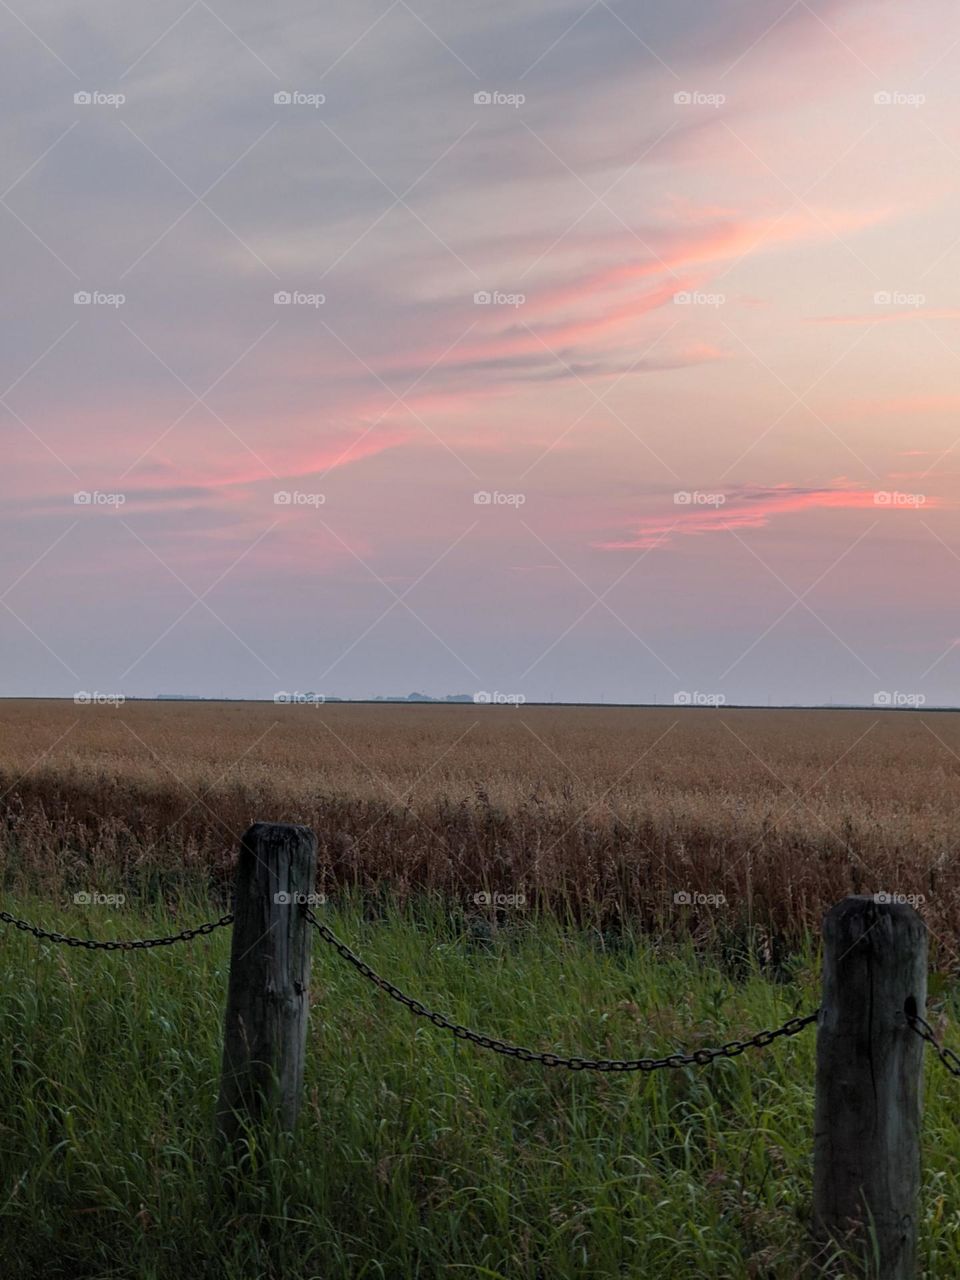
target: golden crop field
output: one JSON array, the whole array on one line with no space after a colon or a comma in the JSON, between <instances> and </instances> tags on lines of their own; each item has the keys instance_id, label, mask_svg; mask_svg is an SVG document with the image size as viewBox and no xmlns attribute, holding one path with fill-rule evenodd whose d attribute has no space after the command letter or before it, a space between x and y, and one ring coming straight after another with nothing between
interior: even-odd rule
<instances>
[{"instance_id":1,"label":"golden crop field","mask_svg":"<svg viewBox=\"0 0 960 1280\"><path fill-rule=\"evenodd\" d=\"M225 879L242 833L251 820L298 821L313 827L319 836L321 885L403 895L426 888L466 902L479 890L524 895L528 907L543 905L607 923L625 913L651 927L713 931L757 923L784 937L818 923L822 910L848 892L917 894L936 938L953 954L960 935L960 714L911 712L392 705L130 702L118 707L78 706L65 700L0 702L0 784L5 882L53 885L95 880L100 887L205 870ZM676 903L675 894L704 895L724 902Z\"/></svg>"}]
</instances>

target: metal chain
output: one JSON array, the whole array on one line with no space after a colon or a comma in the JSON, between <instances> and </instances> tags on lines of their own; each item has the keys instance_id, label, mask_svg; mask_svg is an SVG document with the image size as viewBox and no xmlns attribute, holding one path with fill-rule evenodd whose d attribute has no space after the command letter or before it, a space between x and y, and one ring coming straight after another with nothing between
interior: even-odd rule
<instances>
[{"instance_id":1,"label":"metal chain","mask_svg":"<svg viewBox=\"0 0 960 1280\"><path fill-rule=\"evenodd\" d=\"M960 1077L960 1056L954 1050L940 1044L930 1024L921 1016L914 1014L907 1017L908 1023L918 1036L933 1046L945 1067L952 1075Z\"/></svg>"},{"instance_id":2,"label":"metal chain","mask_svg":"<svg viewBox=\"0 0 960 1280\"><path fill-rule=\"evenodd\" d=\"M5 911L0 910L0 921L13 925L19 930L29 932L39 939L44 939L74 947L80 947L92 950L136 950L169 945L183 941L189 941L198 936L209 934L218 928L230 925L233 921L233 915L225 915L216 921L206 923L196 928L184 930L178 934L166 937L135 940L107 941L84 939L44 930L26 921L15 918Z\"/></svg>"},{"instance_id":3,"label":"metal chain","mask_svg":"<svg viewBox=\"0 0 960 1280\"><path fill-rule=\"evenodd\" d=\"M680 1068L690 1065L705 1066L719 1058L734 1058L748 1048L763 1048L779 1037L793 1036L818 1019L818 1011L801 1017L793 1017L776 1030L764 1030L745 1041L732 1041L718 1048L703 1048L689 1054L675 1053L662 1058L642 1058L633 1060L599 1059L568 1057L533 1050L478 1033L426 1008L422 1003L408 996L393 984L379 975L317 919L309 908L303 907L305 917L328 943L359 972L396 1001L416 1015L427 1019L436 1026L451 1031L456 1038L468 1041L499 1054L551 1067L607 1072L652 1071L662 1068Z\"/></svg>"}]
</instances>

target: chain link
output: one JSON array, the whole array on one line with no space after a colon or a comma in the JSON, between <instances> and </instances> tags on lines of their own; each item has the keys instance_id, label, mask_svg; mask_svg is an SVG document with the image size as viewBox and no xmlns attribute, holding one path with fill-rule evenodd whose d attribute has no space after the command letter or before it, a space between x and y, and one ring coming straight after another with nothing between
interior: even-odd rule
<instances>
[{"instance_id":1,"label":"chain link","mask_svg":"<svg viewBox=\"0 0 960 1280\"><path fill-rule=\"evenodd\" d=\"M946 1069L953 1075L960 1077L960 1056L954 1050L940 1044L930 1024L920 1016L915 1014L906 1016L908 1023L920 1038L932 1045Z\"/></svg>"},{"instance_id":2,"label":"chain link","mask_svg":"<svg viewBox=\"0 0 960 1280\"><path fill-rule=\"evenodd\" d=\"M734 1058L749 1048L765 1047L779 1037L793 1036L818 1019L818 1011L805 1016L792 1018L776 1030L765 1030L744 1041L734 1040L720 1047L699 1049L689 1054L675 1053L662 1058L644 1058L628 1060L567 1057L547 1052L542 1052L516 1045L473 1031L424 1006L378 974L333 933L328 927L320 922L309 908L303 907L305 917L337 952L362 975L417 1016L427 1019L437 1027L451 1031L457 1039L465 1040L498 1054L550 1067L607 1072L653 1071L662 1068L680 1068L691 1065L704 1066L719 1058Z\"/></svg>"},{"instance_id":3,"label":"chain link","mask_svg":"<svg viewBox=\"0 0 960 1280\"><path fill-rule=\"evenodd\" d=\"M606 1072L650 1072L663 1068L678 1069L689 1065L705 1066L720 1058L735 1058L749 1048L764 1048L778 1038L793 1036L817 1020L818 1012L792 1018L775 1030L763 1030L746 1040L733 1040L717 1048L702 1048L688 1054L674 1053L661 1058L619 1059L599 1059L565 1056L531 1049L476 1032L426 1007L374 971L308 909L303 907L305 917L337 952L360 973L393 999L437 1027L451 1031L457 1039L468 1041L498 1054L551 1067ZM136 940L104 941L79 938L43 929L0 909L0 920L41 939L90 950L139 950L191 940L233 923L234 918L231 914L171 936ZM948 1069L960 1076L960 1056L938 1044L929 1025L918 1017L910 1024L921 1023L925 1030L913 1025L917 1033L934 1045Z\"/></svg>"},{"instance_id":4,"label":"chain link","mask_svg":"<svg viewBox=\"0 0 960 1280\"><path fill-rule=\"evenodd\" d=\"M39 939L46 939L72 947L80 947L90 950L104 950L108 951L148 949L159 946L166 946L183 941L189 941L198 936L212 933L215 929L233 924L234 915L226 915L213 922L208 922L196 928L184 930L176 935L136 940L106 941L79 938L55 932L46 931L26 921L18 919L4 911L0 910L0 921L13 925L19 930L29 932Z\"/></svg>"}]
</instances>

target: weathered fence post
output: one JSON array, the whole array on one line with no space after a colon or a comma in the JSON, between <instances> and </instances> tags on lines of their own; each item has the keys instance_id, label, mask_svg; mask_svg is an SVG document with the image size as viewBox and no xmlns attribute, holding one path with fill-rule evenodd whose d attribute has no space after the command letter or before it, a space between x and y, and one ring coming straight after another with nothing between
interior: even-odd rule
<instances>
[{"instance_id":1,"label":"weathered fence post","mask_svg":"<svg viewBox=\"0 0 960 1280\"><path fill-rule=\"evenodd\" d=\"M852 895L833 907L824 920L823 992L817 1039L814 1163L814 1226L819 1245L826 1252L832 1243L845 1244L863 1258L874 1258L868 1273L882 1280L915 1280L924 1041L908 1026L907 1013L923 1013L926 999L927 931L923 920L911 906Z\"/></svg>"},{"instance_id":2,"label":"weathered fence post","mask_svg":"<svg viewBox=\"0 0 960 1280\"><path fill-rule=\"evenodd\" d=\"M219 1135L231 1145L241 1136L246 1123L274 1131L293 1131L300 1103L307 1026L310 955L309 926L298 905L313 893L317 842L313 832L299 825L256 823L243 836L239 858L217 1124Z\"/></svg>"}]
</instances>

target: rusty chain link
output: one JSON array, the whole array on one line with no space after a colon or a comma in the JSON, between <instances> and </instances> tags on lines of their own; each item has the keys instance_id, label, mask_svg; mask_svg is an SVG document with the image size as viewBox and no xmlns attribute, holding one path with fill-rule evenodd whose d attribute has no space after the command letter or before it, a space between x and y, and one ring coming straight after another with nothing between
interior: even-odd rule
<instances>
[{"instance_id":1,"label":"rusty chain link","mask_svg":"<svg viewBox=\"0 0 960 1280\"><path fill-rule=\"evenodd\" d=\"M908 1023L920 1038L933 1046L945 1068L953 1075L960 1077L960 1055L950 1048L940 1044L930 1024L923 1018L916 1014L906 1016Z\"/></svg>"},{"instance_id":2,"label":"rusty chain link","mask_svg":"<svg viewBox=\"0 0 960 1280\"><path fill-rule=\"evenodd\" d=\"M690 1065L705 1066L720 1058L734 1058L749 1048L763 1048L779 1037L793 1036L818 1019L818 1011L801 1017L794 1017L775 1030L765 1030L744 1041L732 1041L718 1048L703 1048L689 1054L675 1053L662 1058L644 1058L628 1060L569 1057L533 1050L478 1033L431 1010L379 975L304 906L304 915L326 941L354 968L393 999L406 1007L417 1016L425 1018L438 1027L451 1031L457 1039L465 1040L502 1055L551 1067L607 1072L652 1071L662 1068L679 1068Z\"/></svg>"},{"instance_id":3,"label":"rusty chain link","mask_svg":"<svg viewBox=\"0 0 960 1280\"><path fill-rule=\"evenodd\" d=\"M90 950L137 950L169 945L183 941L189 941L198 936L209 934L218 928L230 925L233 921L233 915L226 915L213 922L208 922L196 928L184 930L176 935L138 940L104 941L78 938L56 932L46 931L26 921L16 918L7 912L0 910L0 921L13 925L21 931L29 932L39 939L44 939L74 947L80 947Z\"/></svg>"}]
</instances>

